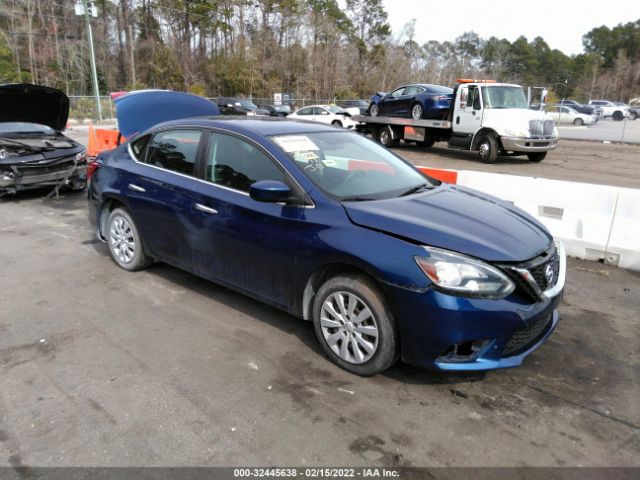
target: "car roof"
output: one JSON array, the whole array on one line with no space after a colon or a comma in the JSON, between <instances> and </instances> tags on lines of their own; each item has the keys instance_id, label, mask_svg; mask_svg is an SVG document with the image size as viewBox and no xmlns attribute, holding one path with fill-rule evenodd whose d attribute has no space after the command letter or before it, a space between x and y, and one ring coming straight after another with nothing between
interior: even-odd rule
<instances>
[{"instance_id":1,"label":"car roof","mask_svg":"<svg viewBox=\"0 0 640 480\"><path fill-rule=\"evenodd\" d=\"M167 122L157 125L153 128L163 128L175 126L191 126L215 128L219 128L242 134L258 134L264 136L294 134L322 132L335 132L337 128L319 123L289 120L272 117L263 117L259 118L253 117L235 116L196 117Z\"/></svg>"}]
</instances>

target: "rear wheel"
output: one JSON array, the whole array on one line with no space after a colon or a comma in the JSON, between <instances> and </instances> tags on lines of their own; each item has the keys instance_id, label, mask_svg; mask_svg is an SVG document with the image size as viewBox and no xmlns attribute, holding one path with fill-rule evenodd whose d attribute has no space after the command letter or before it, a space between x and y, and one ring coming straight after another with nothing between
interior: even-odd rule
<instances>
[{"instance_id":1,"label":"rear wheel","mask_svg":"<svg viewBox=\"0 0 640 480\"><path fill-rule=\"evenodd\" d=\"M584 125L584 121L580 118L576 118L573 123L573 124L577 126L581 126Z\"/></svg>"},{"instance_id":2,"label":"rear wheel","mask_svg":"<svg viewBox=\"0 0 640 480\"><path fill-rule=\"evenodd\" d=\"M341 122L338 120L334 120L331 124L334 126L338 127L342 127L343 126Z\"/></svg>"},{"instance_id":3,"label":"rear wheel","mask_svg":"<svg viewBox=\"0 0 640 480\"><path fill-rule=\"evenodd\" d=\"M397 147L399 144L399 139L394 137L393 132L390 126L386 126L379 129L377 133L378 142L387 147Z\"/></svg>"},{"instance_id":4,"label":"rear wheel","mask_svg":"<svg viewBox=\"0 0 640 480\"><path fill-rule=\"evenodd\" d=\"M390 312L385 308L386 303L383 295L374 283L366 276L357 274L346 274L329 279L319 290L314 300L313 309L313 321L315 333L324 351L331 360L342 368L357 375L370 376L382 372L391 366L398 359L399 343L395 322Z\"/></svg>"},{"instance_id":5,"label":"rear wheel","mask_svg":"<svg viewBox=\"0 0 640 480\"><path fill-rule=\"evenodd\" d=\"M630 120L636 120L638 116L637 113L634 112L630 112L629 117Z\"/></svg>"},{"instance_id":6,"label":"rear wheel","mask_svg":"<svg viewBox=\"0 0 640 480\"><path fill-rule=\"evenodd\" d=\"M548 152L533 152L527 154L529 161L534 162L539 162L543 160L546 156Z\"/></svg>"},{"instance_id":7,"label":"rear wheel","mask_svg":"<svg viewBox=\"0 0 640 480\"><path fill-rule=\"evenodd\" d=\"M128 212L123 208L116 208L111 212L107 221L107 228L106 233L110 254L115 263L122 268L129 271L134 271L146 268L153 263L153 260L145 254L140 235L134 221Z\"/></svg>"},{"instance_id":8,"label":"rear wheel","mask_svg":"<svg viewBox=\"0 0 640 480\"><path fill-rule=\"evenodd\" d=\"M374 117L378 116L379 112L379 107L376 105L378 104L372 104L369 110L370 116Z\"/></svg>"},{"instance_id":9,"label":"rear wheel","mask_svg":"<svg viewBox=\"0 0 640 480\"><path fill-rule=\"evenodd\" d=\"M411 115L414 120L418 120L422 118L423 114L423 109L421 104L417 103L412 106L411 113Z\"/></svg>"},{"instance_id":10,"label":"rear wheel","mask_svg":"<svg viewBox=\"0 0 640 480\"><path fill-rule=\"evenodd\" d=\"M496 161L498 153L498 143L494 135L486 134L481 137L479 141L478 148L478 153L481 160L485 163L493 163Z\"/></svg>"},{"instance_id":11,"label":"rear wheel","mask_svg":"<svg viewBox=\"0 0 640 480\"><path fill-rule=\"evenodd\" d=\"M613 113L613 120L618 121L619 121L623 120L624 116L622 112L618 111L617 111Z\"/></svg>"}]
</instances>

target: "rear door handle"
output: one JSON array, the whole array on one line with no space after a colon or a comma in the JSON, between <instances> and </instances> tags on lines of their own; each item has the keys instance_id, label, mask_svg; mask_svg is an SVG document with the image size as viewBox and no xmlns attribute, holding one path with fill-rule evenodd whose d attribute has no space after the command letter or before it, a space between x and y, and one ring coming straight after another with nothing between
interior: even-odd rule
<instances>
[{"instance_id":1,"label":"rear door handle","mask_svg":"<svg viewBox=\"0 0 640 480\"><path fill-rule=\"evenodd\" d=\"M210 214L216 214L219 212L213 208L203 205L199 203L196 203L195 206L196 209L205 213Z\"/></svg>"},{"instance_id":2,"label":"rear door handle","mask_svg":"<svg viewBox=\"0 0 640 480\"><path fill-rule=\"evenodd\" d=\"M129 184L128 187L130 189L139 192L146 192L145 188L139 186L134 184Z\"/></svg>"}]
</instances>

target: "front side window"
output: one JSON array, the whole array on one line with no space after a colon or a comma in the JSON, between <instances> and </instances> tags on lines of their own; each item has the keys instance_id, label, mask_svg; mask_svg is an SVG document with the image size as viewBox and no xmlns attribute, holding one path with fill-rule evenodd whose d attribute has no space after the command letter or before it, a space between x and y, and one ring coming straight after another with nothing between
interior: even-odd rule
<instances>
[{"instance_id":1,"label":"front side window","mask_svg":"<svg viewBox=\"0 0 640 480\"><path fill-rule=\"evenodd\" d=\"M405 87L401 87L390 94L390 95L392 98L396 98L402 95L405 89Z\"/></svg>"},{"instance_id":2,"label":"front side window","mask_svg":"<svg viewBox=\"0 0 640 480\"><path fill-rule=\"evenodd\" d=\"M212 136L207 159L206 180L218 185L238 190L249 193L250 185L260 180L272 180L285 181L285 175L267 155L254 145L234 136L215 132Z\"/></svg>"},{"instance_id":3,"label":"front side window","mask_svg":"<svg viewBox=\"0 0 640 480\"><path fill-rule=\"evenodd\" d=\"M299 110L297 114L298 115L312 115L313 113L313 108L304 108L300 110Z\"/></svg>"},{"instance_id":4,"label":"front side window","mask_svg":"<svg viewBox=\"0 0 640 480\"><path fill-rule=\"evenodd\" d=\"M359 134L351 132L316 132L311 133L273 136L272 140L283 152L289 156L306 176L322 191L339 200L350 201L370 200L394 197L409 193L417 188L428 188L436 184L432 182L385 148Z\"/></svg>"},{"instance_id":5,"label":"front side window","mask_svg":"<svg viewBox=\"0 0 640 480\"><path fill-rule=\"evenodd\" d=\"M163 168L172 171L193 176L199 142L202 134L200 130L185 130L184 129L163 131L155 134L151 140L148 147L147 153L143 161L148 164Z\"/></svg>"}]
</instances>

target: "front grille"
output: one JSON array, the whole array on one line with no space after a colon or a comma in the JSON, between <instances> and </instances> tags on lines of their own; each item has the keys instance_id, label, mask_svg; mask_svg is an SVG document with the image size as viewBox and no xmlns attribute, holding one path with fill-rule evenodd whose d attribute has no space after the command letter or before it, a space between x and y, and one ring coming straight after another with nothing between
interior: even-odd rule
<instances>
[{"instance_id":1,"label":"front grille","mask_svg":"<svg viewBox=\"0 0 640 480\"><path fill-rule=\"evenodd\" d=\"M502 356L505 357L516 355L525 351L533 345L546 334L552 321L552 316L547 317L542 317L536 320L529 326L515 333L503 349Z\"/></svg>"},{"instance_id":2,"label":"front grille","mask_svg":"<svg viewBox=\"0 0 640 480\"><path fill-rule=\"evenodd\" d=\"M516 265L503 265L503 271L515 282L517 291L537 302L540 298L540 293L556 285L559 276L560 266L559 254L555 246L544 253L530 261ZM531 275L535 281L536 285L532 285L518 270L527 270Z\"/></svg>"},{"instance_id":3,"label":"front grille","mask_svg":"<svg viewBox=\"0 0 640 480\"><path fill-rule=\"evenodd\" d=\"M554 125L553 120L541 120L537 119L535 120L530 120L529 125L530 136L553 136Z\"/></svg>"},{"instance_id":4,"label":"front grille","mask_svg":"<svg viewBox=\"0 0 640 480\"><path fill-rule=\"evenodd\" d=\"M38 163L19 163L14 166L20 176L27 177L31 175L41 175L62 172L72 169L76 162L75 156L66 157L55 159L48 162Z\"/></svg>"}]
</instances>

